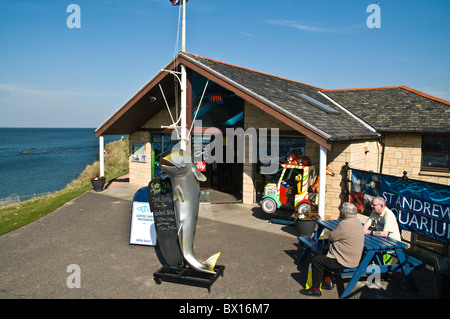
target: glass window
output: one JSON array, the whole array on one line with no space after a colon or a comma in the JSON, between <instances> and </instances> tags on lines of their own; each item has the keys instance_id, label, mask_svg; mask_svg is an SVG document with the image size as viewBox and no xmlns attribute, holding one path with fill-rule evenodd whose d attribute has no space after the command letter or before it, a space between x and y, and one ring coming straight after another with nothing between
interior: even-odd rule
<instances>
[{"instance_id":1,"label":"glass window","mask_svg":"<svg viewBox=\"0 0 450 319\"><path fill-rule=\"evenodd\" d=\"M244 100L231 91L227 90L211 81L207 82L207 79L201 75L193 71L192 74L192 118L198 120L202 120L202 127L215 127L219 128L234 127L243 127L244 104ZM205 91L206 82L208 84Z\"/></svg>"},{"instance_id":2,"label":"glass window","mask_svg":"<svg viewBox=\"0 0 450 319\"><path fill-rule=\"evenodd\" d=\"M169 151L172 149L174 145L178 143L178 140L172 140L171 137L171 133L152 133L151 136L151 144L154 151L155 160L159 162L159 157L165 152Z\"/></svg>"},{"instance_id":3,"label":"glass window","mask_svg":"<svg viewBox=\"0 0 450 319\"><path fill-rule=\"evenodd\" d=\"M422 170L435 171L450 172L450 136L423 136L422 141Z\"/></svg>"},{"instance_id":4,"label":"glass window","mask_svg":"<svg viewBox=\"0 0 450 319\"><path fill-rule=\"evenodd\" d=\"M322 103L299 91L292 89L288 89L288 91L294 94L299 97L305 101L318 108L326 112L326 113L339 114L339 111L338 111L334 109L329 106Z\"/></svg>"}]
</instances>

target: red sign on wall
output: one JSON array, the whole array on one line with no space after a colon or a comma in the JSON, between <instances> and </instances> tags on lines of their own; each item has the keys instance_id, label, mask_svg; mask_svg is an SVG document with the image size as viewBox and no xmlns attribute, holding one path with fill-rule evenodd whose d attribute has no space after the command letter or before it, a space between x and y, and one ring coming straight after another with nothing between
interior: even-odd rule
<instances>
[{"instance_id":1,"label":"red sign on wall","mask_svg":"<svg viewBox=\"0 0 450 319\"><path fill-rule=\"evenodd\" d=\"M210 101L210 102L214 103L219 104L223 103L223 99L221 95L216 94L212 94L208 96Z\"/></svg>"},{"instance_id":2,"label":"red sign on wall","mask_svg":"<svg viewBox=\"0 0 450 319\"><path fill-rule=\"evenodd\" d=\"M206 162L204 161L197 161L196 163L197 169L201 172L205 172L206 170Z\"/></svg>"}]
</instances>

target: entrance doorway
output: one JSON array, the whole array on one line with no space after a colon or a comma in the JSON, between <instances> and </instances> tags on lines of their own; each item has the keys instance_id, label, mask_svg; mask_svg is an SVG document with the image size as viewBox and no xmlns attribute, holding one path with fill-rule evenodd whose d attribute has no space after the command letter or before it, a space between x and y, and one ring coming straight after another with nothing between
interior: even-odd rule
<instances>
[{"instance_id":1,"label":"entrance doorway","mask_svg":"<svg viewBox=\"0 0 450 319\"><path fill-rule=\"evenodd\" d=\"M205 182L201 182L200 185L201 189L211 189L217 191L212 194L223 193L232 195L239 202L242 198L242 184L243 164L233 163L217 163L215 162L210 164L206 164L206 171L202 173L208 178Z\"/></svg>"}]
</instances>

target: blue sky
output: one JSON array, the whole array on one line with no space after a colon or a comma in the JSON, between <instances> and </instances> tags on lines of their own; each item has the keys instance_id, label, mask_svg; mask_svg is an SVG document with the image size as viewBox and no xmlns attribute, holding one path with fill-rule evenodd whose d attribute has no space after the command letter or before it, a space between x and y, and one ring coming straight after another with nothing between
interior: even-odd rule
<instances>
[{"instance_id":1,"label":"blue sky","mask_svg":"<svg viewBox=\"0 0 450 319\"><path fill-rule=\"evenodd\" d=\"M367 7L376 0L285 0L273 1L225 0L190 0L187 5L187 51L207 57L328 89L391 86L404 85L450 101L450 0L380 0L381 28L369 28L365 21L374 12L367 12ZM98 127L165 66L182 47L176 43L179 10L166 0L0 0L0 127ZM81 10L81 28L68 28L66 21L71 14L66 8L71 4L77 4Z\"/></svg>"}]
</instances>

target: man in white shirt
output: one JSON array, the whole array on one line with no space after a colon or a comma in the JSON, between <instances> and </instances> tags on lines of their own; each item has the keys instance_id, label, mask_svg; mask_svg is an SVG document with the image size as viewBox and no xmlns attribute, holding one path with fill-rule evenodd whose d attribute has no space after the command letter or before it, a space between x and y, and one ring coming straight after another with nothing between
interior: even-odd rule
<instances>
[{"instance_id":1,"label":"man in white shirt","mask_svg":"<svg viewBox=\"0 0 450 319\"><path fill-rule=\"evenodd\" d=\"M398 225L396 218L394 214L390 209L386 207L386 203L383 197L377 197L372 200L371 206L373 210L367 221L364 226L364 234L370 234L379 236L388 237L401 241L401 237ZM374 223L375 230L368 230L373 223Z\"/></svg>"}]
</instances>

